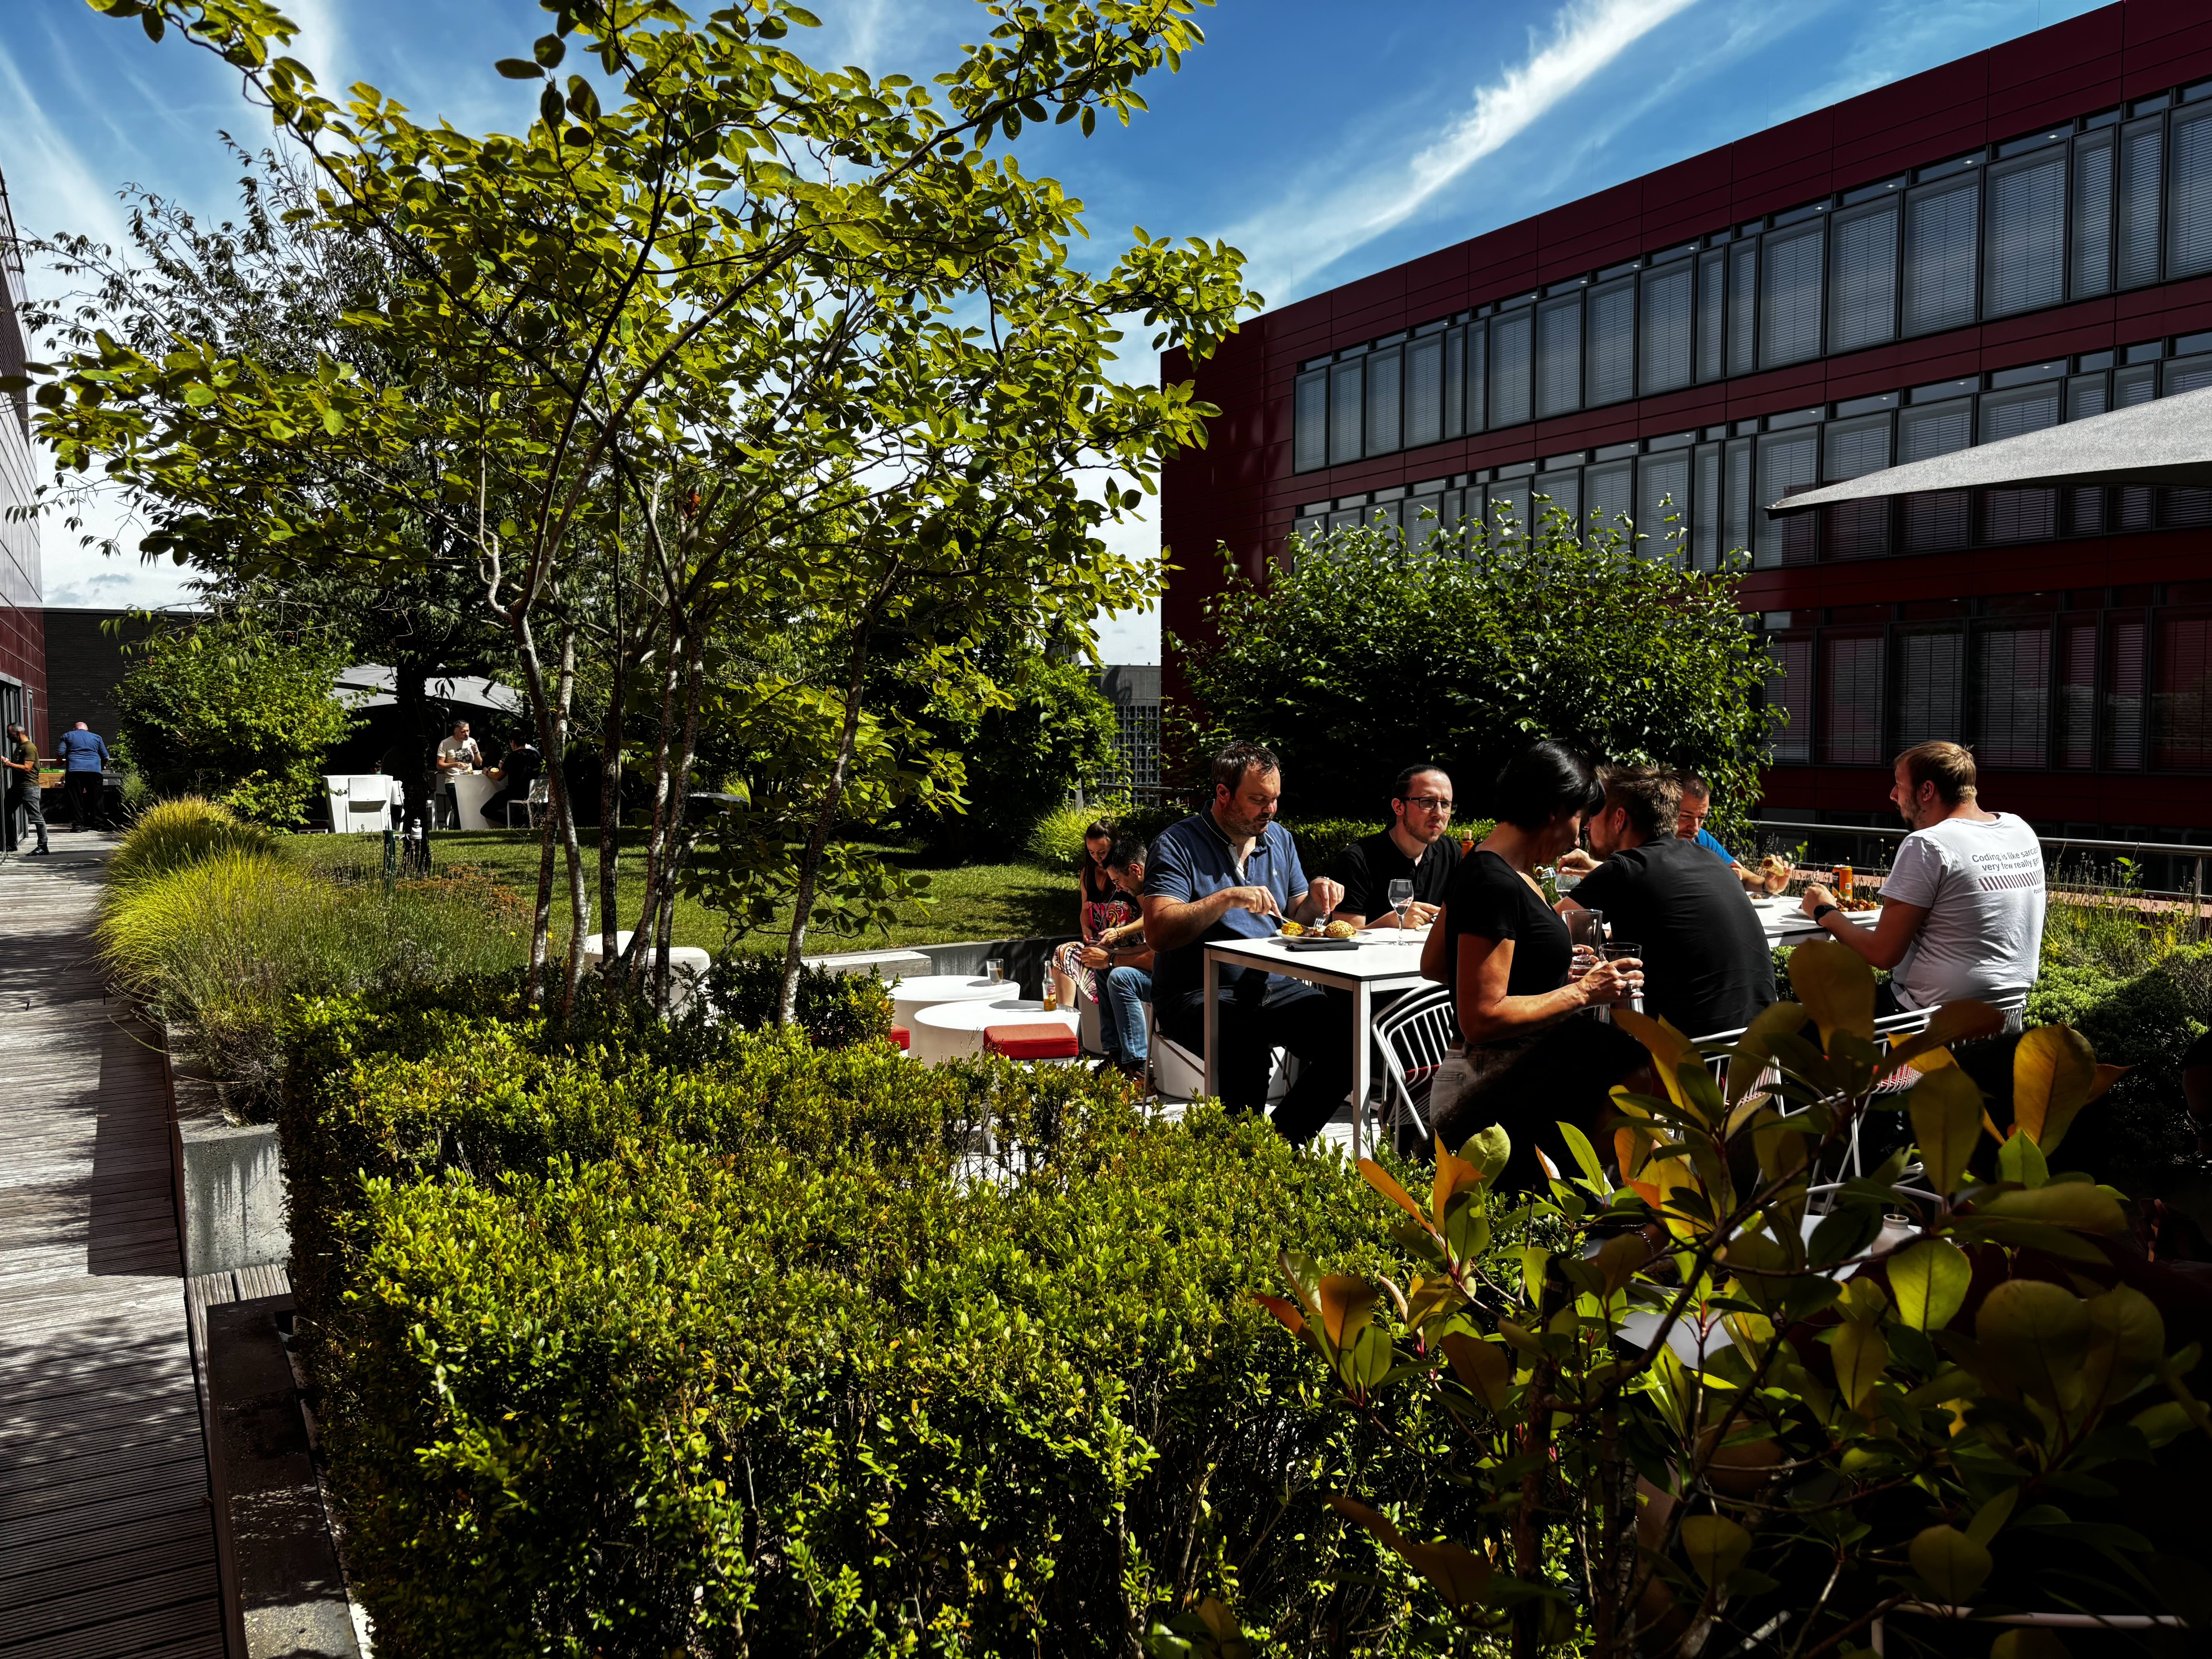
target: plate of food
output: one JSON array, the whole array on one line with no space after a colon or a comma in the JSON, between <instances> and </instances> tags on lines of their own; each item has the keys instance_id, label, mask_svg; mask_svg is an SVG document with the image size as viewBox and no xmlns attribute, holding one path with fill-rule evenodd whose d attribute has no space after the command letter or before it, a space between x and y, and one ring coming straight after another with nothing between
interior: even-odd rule
<instances>
[{"instance_id":1,"label":"plate of food","mask_svg":"<svg viewBox=\"0 0 2212 1659\"><path fill-rule=\"evenodd\" d=\"M1287 950L1313 951L1356 949L1358 945L1358 929L1347 921L1331 921L1324 926L1302 924L1286 920L1281 925L1279 934L1284 940Z\"/></svg>"}]
</instances>

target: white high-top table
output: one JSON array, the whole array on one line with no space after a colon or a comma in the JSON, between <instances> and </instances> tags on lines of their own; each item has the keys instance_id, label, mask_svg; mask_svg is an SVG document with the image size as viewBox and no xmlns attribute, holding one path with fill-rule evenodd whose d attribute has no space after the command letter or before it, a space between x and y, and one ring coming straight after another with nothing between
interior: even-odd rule
<instances>
[{"instance_id":1,"label":"white high-top table","mask_svg":"<svg viewBox=\"0 0 2212 1659\"><path fill-rule=\"evenodd\" d=\"M1427 932L1393 928L1362 932L1354 950L1293 951L1279 935L1266 939L1212 941L1205 948L1203 979L1206 1094L1218 1096L1218 968L1253 968L1350 993L1352 1004L1352 1100L1354 1103L1351 1152L1355 1161L1361 1157L1362 1125L1371 1076L1372 1027L1375 993L1406 989L1423 983L1419 963Z\"/></svg>"},{"instance_id":2,"label":"white high-top table","mask_svg":"<svg viewBox=\"0 0 2212 1659\"><path fill-rule=\"evenodd\" d=\"M892 987L893 1024L912 1030L921 1012L934 1006L966 1001L991 1001L1018 997L1020 987L1010 981L994 981L981 975L928 975L903 977Z\"/></svg>"},{"instance_id":3,"label":"white high-top table","mask_svg":"<svg viewBox=\"0 0 2212 1659\"><path fill-rule=\"evenodd\" d=\"M1771 945L1797 945L1826 934L1826 930L1813 922L1802 911L1801 896L1784 896L1771 899L1762 898L1752 901ZM1852 924L1872 932L1881 912L1878 905L1874 910L1844 913Z\"/></svg>"}]
</instances>

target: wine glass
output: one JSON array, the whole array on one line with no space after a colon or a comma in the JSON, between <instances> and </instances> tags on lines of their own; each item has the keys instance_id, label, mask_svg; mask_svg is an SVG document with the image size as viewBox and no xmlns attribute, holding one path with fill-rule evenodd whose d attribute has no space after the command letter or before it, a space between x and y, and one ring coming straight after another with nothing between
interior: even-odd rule
<instances>
[{"instance_id":1,"label":"wine glass","mask_svg":"<svg viewBox=\"0 0 2212 1659\"><path fill-rule=\"evenodd\" d=\"M1406 913L1413 896L1413 884L1410 879L1401 878L1390 880L1387 891L1389 900L1397 916L1397 925L1402 930L1406 925Z\"/></svg>"}]
</instances>

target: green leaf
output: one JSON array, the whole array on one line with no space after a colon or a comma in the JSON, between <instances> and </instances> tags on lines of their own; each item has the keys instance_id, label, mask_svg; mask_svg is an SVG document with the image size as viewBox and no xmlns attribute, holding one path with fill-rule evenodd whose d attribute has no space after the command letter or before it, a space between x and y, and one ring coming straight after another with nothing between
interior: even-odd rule
<instances>
[{"instance_id":1,"label":"green leaf","mask_svg":"<svg viewBox=\"0 0 2212 1659\"><path fill-rule=\"evenodd\" d=\"M1962 1251L1944 1239L1924 1239L1890 1255L1887 1261L1887 1277L1899 1322L1911 1329L1925 1333L1943 1328L1962 1308L1972 1278L1972 1266Z\"/></svg>"},{"instance_id":2,"label":"green leaf","mask_svg":"<svg viewBox=\"0 0 2212 1659\"><path fill-rule=\"evenodd\" d=\"M541 77L540 64L529 60L515 58L502 58L495 61L495 69L503 77L514 80L536 80Z\"/></svg>"},{"instance_id":3,"label":"green leaf","mask_svg":"<svg viewBox=\"0 0 2212 1659\"><path fill-rule=\"evenodd\" d=\"M1594 1185L1602 1189L1606 1184L1603 1167L1591 1143L1581 1129L1569 1122L1559 1121L1558 1126L1565 1137L1573 1156L1586 1178Z\"/></svg>"},{"instance_id":4,"label":"green leaf","mask_svg":"<svg viewBox=\"0 0 2212 1659\"><path fill-rule=\"evenodd\" d=\"M549 70L557 67L565 58L565 42L556 34L547 34L533 42L533 58L538 64ZM502 64L514 62L517 60L502 60ZM510 78L529 78L525 75ZM506 72L502 66L501 73Z\"/></svg>"},{"instance_id":5,"label":"green leaf","mask_svg":"<svg viewBox=\"0 0 2212 1659\"><path fill-rule=\"evenodd\" d=\"M1955 1528L1941 1525L1927 1528L1914 1537L1907 1549L1913 1569L1942 1603L1955 1606L1967 1606L1995 1566L1989 1549Z\"/></svg>"}]
</instances>

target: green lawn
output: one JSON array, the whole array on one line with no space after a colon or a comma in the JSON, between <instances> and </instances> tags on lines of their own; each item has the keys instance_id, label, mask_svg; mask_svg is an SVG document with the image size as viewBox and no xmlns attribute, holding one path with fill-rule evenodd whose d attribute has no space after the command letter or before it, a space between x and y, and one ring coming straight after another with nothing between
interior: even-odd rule
<instances>
[{"instance_id":1,"label":"green lawn","mask_svg":"<svg viewBox=\"0 0 2212 1659\"><path fill-rule=\"evenodd\" d=\"M924 855L893 852L892 860L931 877L928 906L913 905L895 926L850 939L811 933L808 952L1071 933L1075 929L1078 905L1074 878L1026 862L940 867L926 863ZM535 891L539 848L531 831L441 832L434 842L434 856L440 866L468 864L531 895ZM374 838L321 835L291 838L300 854L319 868L374 870L380 866L381 843ZM720 915L692 900L678 899L674 942L718 951L725 940ZM617 888L625 926L634 922L642 889L642 854L625 850L618 867ZM739 942L739 949L767 951L781 950L781 935L756 931ZM597 905L596 851L586 842L586 884ZM566 900L556 896L555 932L565 938Z\"/></svg>"}]
</instances>

